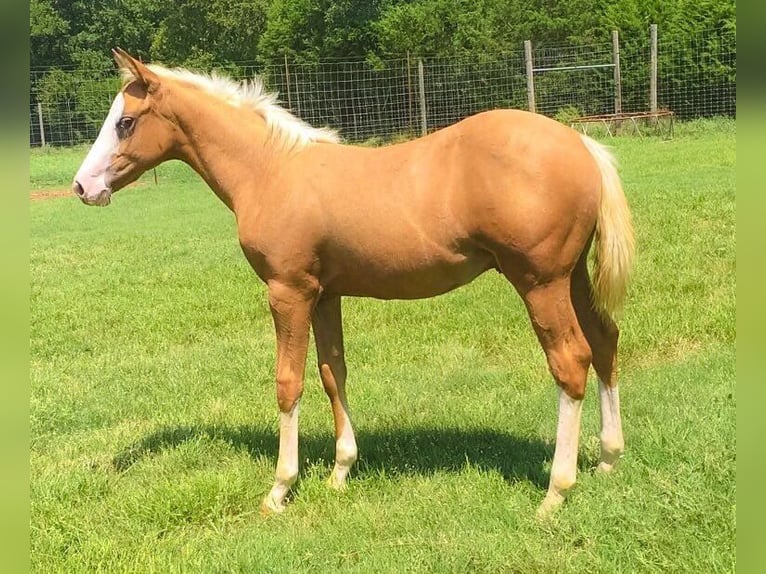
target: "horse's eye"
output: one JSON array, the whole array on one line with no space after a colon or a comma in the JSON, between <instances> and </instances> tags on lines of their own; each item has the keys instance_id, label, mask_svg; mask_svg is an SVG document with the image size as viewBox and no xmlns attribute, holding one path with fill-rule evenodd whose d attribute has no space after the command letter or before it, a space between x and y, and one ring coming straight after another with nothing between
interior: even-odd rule
<instances>
[{"instance_id":1,"label":"horse's eye","mask_svg":"<svg viewBox=\"0 0 766 574\"><path fill-rule=\"evenodd\" d=\"M131 117L125 116L118 120L116 126L118 135L121 139L127 137L131 132L135 124L135 119Z\"/></svg>"}]
</instances>

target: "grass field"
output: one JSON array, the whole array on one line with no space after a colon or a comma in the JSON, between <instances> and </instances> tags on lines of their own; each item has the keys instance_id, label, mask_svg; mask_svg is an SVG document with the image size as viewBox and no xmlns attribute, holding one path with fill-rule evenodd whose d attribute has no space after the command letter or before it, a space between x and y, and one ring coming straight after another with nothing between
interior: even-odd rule
<instances>
[{"instance_id":1,"label":"grass field","mask_svg":"<svg viewBox=\"0 0 766 574\"><path fill-rule=\"evenodd\" d=\"M273 329L263 288L240 254L232 215L184 165L168 164L124 191L105 209L87 208L72 196L31 201L31 551L34 572L722 572L734 570L735 510L735 123L699 122L680 126L674 140L626 138L612 140L634 216L639 247L635 278L621 323L621 390L627 451L615 474L604 477L591 472L598 455L598 417L595 379L591 379L584 409L578 485L561 511L547 523L533 517L546 489L556 423L556 391L518 296L498 274L488 273L464 288L433 300L410 302L345 299L344 303L350 398L361 458L344 493L325 487L333 459L332 417L310 356L301 417L301 475L286 514L263 520L257 508L272 482L277 448L277 412L273 379ZM31 151L31 191L65 189L85 153L81 150Z\"/></svg>"}]
</instances>

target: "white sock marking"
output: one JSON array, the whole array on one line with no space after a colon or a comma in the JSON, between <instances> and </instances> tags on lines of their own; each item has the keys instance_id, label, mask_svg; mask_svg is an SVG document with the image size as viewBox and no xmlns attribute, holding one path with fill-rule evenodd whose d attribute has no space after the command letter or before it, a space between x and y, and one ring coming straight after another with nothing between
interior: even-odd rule
<instances>
[{"instance_id":1,"label":"white sock marking","mask_svg":"<svg viewBox=\"0 0 766 574\"><path fill-rule=\"evenodd\" d=\"M551 472L548 492L538 511L538 515L543 516L547 514L562 503L568 490L575 484L577 471L577 462L582 404L582 400L573 399L559 388L559 413L555 452Z\"/></svg>"},{"instance_id":2,"label":"white sock marking","mask_svg":"<svg viewBox=\"0 0 766 574\"><path fill-rule=\"evenodd\" d=\"M274 484L270 492L264 500L263 507L268 510L280 513L284 508L284 500L290 488L297 478L299 468L298 445L298 426L299 404L297 402L290 412L280 412L279 452Z\"/></svg>"},{"instance_id":3,"label":"white sock marking","mask_svg":"<svg viewBox=\"0 0 766 574\"><path fill-rule=\"evenodd\" d=\"M624 441L621 422L619 394L617 385L609 386L599 380L599 392L601 419L601 460L598 468L602 471L610 471L624 450Z\"/></svg>"}]
</instances>

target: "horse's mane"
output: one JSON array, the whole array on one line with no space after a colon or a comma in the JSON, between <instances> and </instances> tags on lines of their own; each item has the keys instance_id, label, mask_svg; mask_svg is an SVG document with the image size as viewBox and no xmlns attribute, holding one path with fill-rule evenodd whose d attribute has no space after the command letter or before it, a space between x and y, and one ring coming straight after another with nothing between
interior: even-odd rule
<instances>
[{"instance_id":1,"label":"horse's mane","mask_svg":"<svg viewBox=\"0 0 766 574\"><path fill-rule=\"evenodd\" d=\"M313 142L338 143L341 139L335 130L328 128L315 128L278 105L278 94L266 91L261 78L257 77L239 82L216 72L205 74L198 73L182 68L171 69L155 64L149 64L149 69L159 76L172 78L194 86L218 97L231 106L251 108L262 116L275 139L281 145L288 149L303 147ZM133 80L132 76L128 76L125 80Z\"/></svg>"}]
</instances>

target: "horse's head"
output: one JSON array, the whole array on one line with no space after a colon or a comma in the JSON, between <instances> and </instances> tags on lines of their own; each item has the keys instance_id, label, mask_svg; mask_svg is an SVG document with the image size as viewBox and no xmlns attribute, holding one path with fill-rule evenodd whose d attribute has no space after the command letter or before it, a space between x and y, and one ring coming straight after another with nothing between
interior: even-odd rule
<instances>
[{"instance_id":1,"label":"horse's head","mask_svg":"<svg viewBox=\"0 0 766 574\"><path fill-rule=\"evenodd\" d=\"M162 89L160 77L124 51L117 49L112 52L127 81L114 100L97 138L75 176L72 187L75 194L86 204L104 206L110 203L112 193L134 181L147 170L172 157L176 145L174 125L161 113Z\"/></svg>"}]
</instances>

